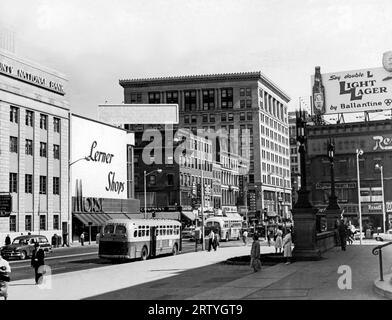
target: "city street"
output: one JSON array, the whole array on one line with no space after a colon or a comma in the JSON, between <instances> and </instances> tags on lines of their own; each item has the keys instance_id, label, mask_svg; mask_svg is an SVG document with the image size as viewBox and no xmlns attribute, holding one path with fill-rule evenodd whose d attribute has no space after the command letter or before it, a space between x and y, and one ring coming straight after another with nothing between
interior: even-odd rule
<instances>
[{"instance_id":1,"label":"city street","mask_svg":"<svg viewBox=\"0 0 392 320\"><path fill-rule=\"evenodd\" d=\"M53 252L47 256L45 260L47 265L51 267L52 274L57 274L83 270L103 267L112 265L117 263L104 259L100 259L98 256L98 245L94 244L88 245L81 246L58 248L53 249ZM24 260L11 260L10 265L12 269L12 280L31 279L34 277L34 272L32 268L30 259ZM185 239L183 242L183 246L181 254L183 254L195 251L195 242ZM243 245L242 241L220 242L220 247L234 247ZM134 261L118 262L118 264L127 263L131 263ZM201 251L201 244L198 244L198 251ZM158 257L153 259L159 261L160 257Z\"/></svg>"}]
</instances>

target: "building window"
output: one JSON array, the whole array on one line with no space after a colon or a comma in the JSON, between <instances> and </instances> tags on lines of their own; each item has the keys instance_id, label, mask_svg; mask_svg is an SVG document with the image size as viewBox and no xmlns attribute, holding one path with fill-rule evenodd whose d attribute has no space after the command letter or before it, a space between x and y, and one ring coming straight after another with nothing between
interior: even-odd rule
<instances>
[{"instance_id":1,"label":"building window","mask_svg":"<svg viewBox=\"0 0 392 320\"><path fill-rule=\"evenodd\" d=\"M46 194L47 192L47 177L45 176L40 176L40 184L39 189L40 187L39 192L41 194Z\"/></svg>"},{"instance_id":2,"label":"building window","mask_svg":"<svg viewBox=\"0 0 392 320\"><path fill-rule=\"evenodd\" d=\"M215 94L214 89L209 89L207 90L203 90L203 110L210 110L215 108Z\"/></svg>"},{"instance_id":3,"label":"building window","mask_svg":"<svg viewBox=\"0 0 392 320\"><path fill-rule=\"evenodd\" d=\"M252 112L247 112L247 120L250 121L252 120Z\"/></svg>"},{"instance_id":4,"label":"building window","mask_svg":"<svg viewBox=\"0 0 392 320\"><path fill-rule=\"evenodd\" d=\"M245 108L245 100L240 100L240 108Z\"/></svg>"},{"instance_id":5,"label":"building window","mask_svg":"<svg viewBox=\"0 0 392 320\"><path fill-rule=\"evenodd\" d=\"M25 231L32 231L32 216L30 215L26 215L25 218Z\"/></svg>"},{"instance_id":6,"label":"building window","mask_svg":"<svg viewBox=\"0 0 392 320\"><path fill-rule=\"evenodd\" d=\"M131 99L130 103L132 104L133 103L142 103L142 94L140 93L132 93L131 95Z\"/></svg>"},{"instance_id":7,"label":"building window","mask_svg":"<svg viewBox=\"0 0 392 320\"><path fill-rule=\"evenodd\" d=\"M185 111L191 111L196 110L196 90L186 90L188 91L184 91L184 107Z\"/></svg>"},{"instance_id":8,"label":"building window","mask_svg":"<svg viewBox=\"0 0 392 320\"><path fill-rule=\"evenodd\" d=\"M53 194L55 195L59 195L60 193L60 178L58 177L53 177Z\"/></svg>"},{"instance_id":9,"label":"building window","mask_svg":"<svg viewBox=\"0 0 392 320\"><path fill-rule=\"evenodd\" d=\"M178 91L168 91L170 92L166 92L166 103L169 103L178 104L179 99L178 98Z\"/></svg>"},{"instance_id":10,"label":"building window","mask_svg":"<svg viewBox=\"0 0 392 320\"><path fill-rule=\"evenodd\" d=\"M189 115L185 115L184 118L184 122L185 124L189 124Z\"/></svg>"},{"instance_id":11,"label":"building window","mask_svg":"<svg viewBox=\"0 0 392 320\"><path fill-rule=\"evenodd\" d=\"M56 144L54 144L53 147L53 158L56 159L60 159L60 146Z\"/></svg>"},{"instance_id":12,"label":"building window","mask_svg":"<svg viewBox=\"0 0 392 320\"><path fill-rule=\"evenodd\" d=\"M54 132L59 133L60 133L60 119L55 117L53 118Z\"/></svg>"},{"instance_id":13,"label":"building window","mask_svg":"<svg viewBox=\"0 0 392 320\"><path fill-rule=\"evenodd\" d=\"M9 173L9 192L12 193L17 193L17 173Z\"/></svg>"},{"instance_id":14,"label":"building window","mask_svg":"<svg viewBox=\"0 0 392 320\"><path fill-rule=\"evenodd\" d=\"M246 108L251 108L252 106L252 100L246 100Z\"/></svg>"},{"instance_id":15,"label":"building window","mask_svg":"<svg viewBox=\"0 0 392 320\"><path fill-rule=\"evenodd\" d=\"M53 215L53 229L55 230L59 230L59 215Z\"/></svg>"},{"instance_id":16,"label":"building window","mask_svg":"<svg viewBox=\"0 0 392 320\"><path fill-rule=\"evenodd\" d=\"M167 174L167 180L168 186L173 186L174 184L174 175L172 174Z\"/></svg>"},{"instance_id":17,"label":"building window","mask_svg":"<svg viewBox=\"0 0 392 320\"><path fill-rule=\"evenodd\" d=\"M149 178L149 183L148 181L149 185L156 185L156 176L154 175L150 175Z\"/></svg>"},{"instance_id":18,"label":"building window","mask_svg":"<svg viewBox=\"0 0 392 320\"><path fill-rule=\"evenodd\" d=\"M225 89L221 89L221 108L224 109L229 109L233 108L233 89L231 88L227 88Z\"/></svg>"},{"instance_id":19,"label":"building window","mask_svg":"<svg viewBox=\"0 0 392 320\"><path fill-rule=\"evenodd\" d=\"M16 137L11 136L10 139L10 152L17 153L18 153L18 138Z\"/></svg>"},{"instance_id":20,"label":"building window","mask_svg":"<svg viewBox=\"0 0 392 320\"><path fill-rule=\"evenodd\" d=\"M191 123L197 123L197 116L196 115L192 115L191 118Z\"/></svg>"},{"instance_id":21,"label":"building window","mask_svg":"<svg viewBox=\"0 0 392 320\"><path fill-rule=\"evenodd\" d=\"M240 88L240 96L245 96L245 88Z\"/></svg>"},{"instance_id":22,"label":"building window","mask_svg":"<svg viewBox=\"0 0 392 320\"><path fill-rule=\"evenodd\" d=\"M251 96L251 88L246 88L246 96Z\"/></svg>"},{"instance_id":23,"label":"building window","mask_svg":"<svg viewBox=\"0 0 392 320\"><path fill-rule=\"evenodd\" d=\"M40 230L46 230L46 216L44 215L40 215Z\"/></svg>"},{"instance_id":24,"label":"building window","mask_svg":"<svg viewBox=\"0 0 392 320\"><path fill-rule=\"evenodd\" d=\"M47 130L47 115L41 114L40 115L40 128L44 130Z\"/></svg>"},{"instance_id":25,"label":"building window","mask_svg":"<svg viewBox=\"0 0 392 320\"><path fill-rule=\"evenodd\" d=\"M26 139L25 144L25 151L26 155L33 155L33 141L28 139Z\"/></svg>"},{"instance_id":26,"label":"building window","mask_svg":"<svg viewBox=\"0 0 392 320\"><path fill-rule=\"evenodd\" d=\"M209 117L209 119L211 123L215 123L215 114L210 114Z\"/></svg>"},{"instance_id":27,"label":"building window","mask_svg":"<svg viewBox=\"0 0 392 320\"><path fill-rule=\"evenodd\" d=\"M25 174L25 193L30 193L30 194L32 193L33 179L31 174Z\"/></svg>"},{"instance_id":28,"label":"building window","mask_svg":"<svg viewBox=\"0 0 392 320\"><path fill-rule=\"evenodd\" d=\"M10 110L10 122L17 123L19 122L18 118L19 112L19 108L15 107L12 107L11 105Z\"/></svg>"},{"instance_id":29,"label":"building window","mask_svg":"<svg viewBox=\"0 0 392 320\"><path fill-rule=\"evenodd\" d=\"M233 121L234 120L234 116L233 113L229 113L228 116L228 121Z\"/></svg>"},{"instance_id":30,"label":"building window","mask_svg":"<svg viewBox=\"0 0 392 320\"><path fill-rule=\"evenodd\" d=\"M240 115L240 120L243 121L245 120L245 112L241 112Z\"/></svg>"},{"instance_id":31,"label":"building window","mask_svg":"<svg viewBox=\"0 0 392 320\"><path fill-rule=\"evenodd\" d=\"M18 231L16 229L16 216L10 216L9 219L9 228L10 232L14 232Z\"/></svg>"},{"instance_id":32,"label":"building window","mask_svg":"<svg viewBox=\"0 0 392 320\"><path fill-rule=\"evenodd\" d=\"M202 121L204 122L208 122L208 114L203 114L202 117Z\"/></svg>"},{"instance_id":33,"label":"building window","mask_svg":"<svg viewBox=\"0 0 392 320\"><path fill-rule=\"evenodd\" d=\"M226 113L222 113L221 116L221 121L223 122L227 121L227 114Z\"/></svg>"},{"instance_id":34,"label":"building window","mask_svg":"<svg viewBox=\"0 0 392 320\"><path fill-rule=\"evenodd\" d=\"M25 119L25 125L28 126L33 127L33 118L34 112L32 111L27 110L26 112Z\"/></svg>"},{"instance_id":35,"label":"building window","mask_svg":"<svg viewBox=\"0 0 392 320\"><path fill-rule=\"evenodd\" d=\"M148 95L149 100L149 104L160 104L161 102L160 95L161 97L160 92L149 92Z\"/></svg>"},{"instance_id":36,"label":"building window","mask_svg":"<svg viewBox=\"0 0 392 320\"><path fill-rule=\"evenodd\" d=\"M47 157L47 144L43 142L40 142L40 157Z\"/></svg>"}]
</instances>

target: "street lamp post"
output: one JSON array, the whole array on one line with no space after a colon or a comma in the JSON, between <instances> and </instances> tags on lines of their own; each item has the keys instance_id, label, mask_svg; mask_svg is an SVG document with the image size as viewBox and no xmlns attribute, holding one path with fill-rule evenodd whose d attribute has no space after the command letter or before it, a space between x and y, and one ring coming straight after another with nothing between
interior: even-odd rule
<instances>
[{"instance_id":1,"label":"street lamp post","mask_svg":"<svg viewBox=\"0 0 392 320\"><path fill-rule=\"evenodd\" d=\"M161 173L162 171L162 169L157 169L147 173L148 172L144 171L144 217L146 220L147 216L147 203L146 186L146 177L151 174L156 172Z\"/></svg>"},{"instance_id":2,"label":"street lamp post","mask_svg":"<svg viewBox=\"0 0 392 320\"><path fill-rule=\"evenodd\" d=\"M382 197L382 207L383 223L383 227L382 229L384 234L386 231L386 223L385 208L384 191L384 186L383 179L384 181L383 174L383 166L379 164L376 164L375 167L375 169L380 170L381 185Z\"/></svg>"},{"instance_id":3,"label":"street lamp post","mask_svg":"<svg viewBox=\"0 0 392 320\"><path fill-rule=\"evenodd\" d=\"M359 149L357 149L356 152L356 156L357 172L357 176L358 194L358 203L359 217L360 241L361 246L362 244L362 219L361 204L360 185L360 180L359 161L359 156L363 155L363 150Z\"/></svg>"}]
</instances>

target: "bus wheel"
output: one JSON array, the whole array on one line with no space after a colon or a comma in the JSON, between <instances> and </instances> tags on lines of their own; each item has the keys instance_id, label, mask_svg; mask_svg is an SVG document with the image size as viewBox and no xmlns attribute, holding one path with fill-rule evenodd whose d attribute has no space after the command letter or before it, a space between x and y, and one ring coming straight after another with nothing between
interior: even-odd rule
<instances>
[{"instance_id":1,"label":"bus wheel","mask_svg":"<svg viewBox=\"0 0 392 320\"><path fill-rule=\"evenodd\" d=\"M177 255L178 253L178 248L177 244L174 244L172 252L172 255Z\"/></svg>"},{"instance_id":2,"label":"bus wheel","mask_svg":"<svg viewBox=\"0 0 392 320\"><path fill-rule=\"evenodd\" d=\"M148 251L147 247L143 247L141 254L141 260L147 260L148 256Z\"/></svg>"}]
</instances>

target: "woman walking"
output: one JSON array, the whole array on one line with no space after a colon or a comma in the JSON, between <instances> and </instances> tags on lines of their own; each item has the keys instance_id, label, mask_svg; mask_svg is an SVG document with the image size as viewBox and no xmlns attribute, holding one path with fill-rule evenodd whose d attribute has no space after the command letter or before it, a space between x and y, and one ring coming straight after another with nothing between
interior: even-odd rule
<instances>
[{"instance_id":1,"label":"woman walking","mask_svg":"<svg viewBox=\"0 0 392 320\"><path fill-rule=\"evenodd\" d=\"M261 268L260 253L260 247L259 238L257 233L255 233L253 237L253 241L251 249L251 261L250 266L253 268L254 272L258 272Z\"/></svg>"},{"instance_id":2,"label":"woman walking","mask_svg":"<svg viewBox=\"0 0 392 320\"><path fill-rule=\"evenodd\" d=\"M43 267L45 263L44 261L45 257L45 254L41 247L40 247L38 242L35 243L35 248L33 252L31 261L31 265L34 269L35 273L35 282L37 285L42 283L43 279Z\"/></svg>"},{"instance_id":3,"label":"woman walking","mask_svg":"<svg viewBox=\"0 0 392 320\"><path fill-rule=\"evenodd\" d=\"M282 252L283 242L282 236L283 234L282 230L278 229L276 233L275 247L276 253L280 253Z\"/></svg>"},{"instance_id":4,"label":"woman walking","mask_svg":"<svg viewBox=\"0 0 392 320\"><path fill-rule=\"evenodd\" d=\"M291 231L292 230L288 229L286 234L283 239L283 243L284 257L287 259L286 264L290 264L291 262L290 260L292 256L292 242Z\"/></svg>"}]
</instances>

